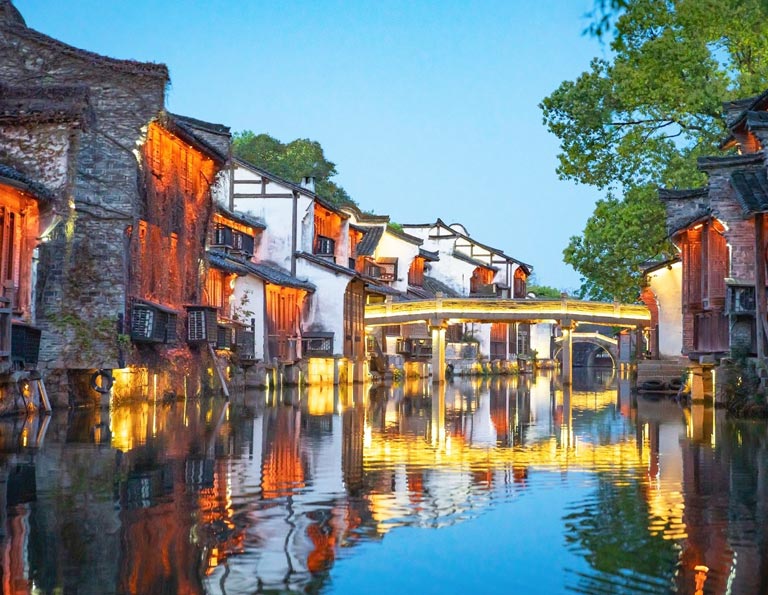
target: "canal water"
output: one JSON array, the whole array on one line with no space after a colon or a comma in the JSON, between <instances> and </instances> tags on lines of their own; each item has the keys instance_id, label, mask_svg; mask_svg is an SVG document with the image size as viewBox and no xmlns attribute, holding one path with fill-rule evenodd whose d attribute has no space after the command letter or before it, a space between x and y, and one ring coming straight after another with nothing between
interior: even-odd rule
<instances>
[{"instance_id":1,"label":"canal water","mask_svg":"<svg viewBox=\"0 0 768 595\"><path fill-rule=\"evenodd\" d=\"M727 422L721 412L701 405L684 408L669 400L632 396L628 382L605 370L579 373L571 390L549 376L457 380L441 390L421 381L388 388L317 388L236 394L229 405L220 399L162 402L0 421L0 559L3 593L139 594L297 592L329 594L344 593L764 593L768 591L768 480L766 423Z\"/></svg>"}]
</instances>

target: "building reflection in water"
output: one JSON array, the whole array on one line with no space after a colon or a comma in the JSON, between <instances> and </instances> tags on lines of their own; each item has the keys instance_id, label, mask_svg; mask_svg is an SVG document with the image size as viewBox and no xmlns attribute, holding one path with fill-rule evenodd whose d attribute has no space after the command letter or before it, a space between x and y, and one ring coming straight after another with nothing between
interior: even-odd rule
<instances>
[{"instance_id":1,"label":"building reflection in water","mask_svg":"<svg viewBox=\"0 0 768 595\"><path fill-rule=\"evenodd\" d=\"M462 522L548 484L578 473L593 488L562 515L564 545L585 562L587 569L565 569L571 588L588 592L621 592L641 587L692 593L698 585L707 593L766 591L766 472L766 425L725 422L720 413L696 403L687 410L666 399L655 401L631 394L627 380L603 371L590 375L575 375L573 387L564 387L552 375L470 379L438 386L414 380L395 387L329 387L247 392L228 404L218 400L142 404L99 411L0 421L0 471L2 578L4 592L234 593L273 590L317 591L324 587L338 560L355 555L355 545L387 538L387 533L402 525L435 528Z\"/></svg>"}]
</instances>

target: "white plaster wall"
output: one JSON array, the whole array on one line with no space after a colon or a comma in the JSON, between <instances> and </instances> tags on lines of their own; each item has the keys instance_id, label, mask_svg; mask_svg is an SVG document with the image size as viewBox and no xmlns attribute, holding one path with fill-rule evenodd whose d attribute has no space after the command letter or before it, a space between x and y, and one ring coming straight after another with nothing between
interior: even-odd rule
<instances>
[{"instance_id":1,"label":"white plaster wall","mask_svg":"<svg viewBox=\"0 0 768 595\"><path fill-rule=\"evenodd\" d=\"M229 198L230 174L228 169L222 169L217 174L213 184L211 186L211 194L214 201L223 207L229 209Z\"/></svg>"},{"instance_id":2,"label":"white plaster wall","mask_svg":"<svg viewBox=\"0 0 768 595\"><path fill-rule=\"evenodd\" d=\"M264 360L264 350L266 331L264 326L265 316L265 293L263 280L253 275L246 275L236 277L232 298L232 312L238 314L238 319L249 325L251 318L255 319L255 335L254 339L255 347L255 358Z\"/></svg>"},{"instance_id":3,"label":"white plaster wall","mask_svg":"<svg viewBox=\"0 0 768 595\"><path fill-rule=\"evenodd\" d=\"M432 243L434 247L426 247L426 249L433 251L439 248L439 261L430 263L430 270L424 273L444 283L459 293L463 296L469 296L470 282L475 266L452 256L452 242L441 241ZM446 243L450 246L445 251Z\"/></svg>"},{"instance_id":4,"label":"white plaster wall","mask_svg":"<svg viewBox=\"0 0 768 595\"><path fill-rule=\"evenodd\" d=\"M660 357L674 358L680 356L682 351L682 264L678 262L669 267L665 267L649 274L650 288L656 297L659 308L659 351Z\"/></svg>"},{"instance_id":5,"label":"white plaster wall","mask_svg":"<svg viewBox=\"0 0 768 595\"><path fill-rule=\"evenodd\" d=\"M244 167L236 166L235 173L235 210L260 218L265 222L267 227L262 234L256 249L255 260L273 263L290 270L292 245L293 198L245 198L236 194L256 194L262 192L262 176ZM298 227L302 230L297 242L297 250L311 252L314 229L314 200L300 193L297 204ZM269 181L266 185L266 194L292 194L293 190L286 186ZM225 185L221 184L217 189L217 200L221 200Z\"/></svg>"},{"instance_id":6,"label":"white plaster wall","mask_svg":"<svg viewBox=\"0 0 768 595\"><path fill-rule=\"evenodd\" d=\"M531 349L536 351L538 359L550 359L552 355L551 352L551 341L550 339L553 325L550 323L537 323L530 326L530 343Z\"/></svg>"},{"instance_id":7,"label":"white plaster wall","mask_svg":"<svg viewBox=\"0 0 768 595\"><path fill-rule=\"evenodd\" d=\"M398 273L397 278L392 284L393 288L405 292L408 285L408 271L413 260L419 253L420 247L404 240L385 230L375 252L375 258L397 258L398 262L397 269Z\"/></svg>"},{"instance_id":8,"label":"white plaster wall","mask_svg":"<svg viewBox=\"0 0 768 595\"><path fill-rule=\"evenodd\" d=\"M351 278L347 275L337 274L301 258L297 260L297 277L306 278L318 288L311 298L309 310L303 325L305 331L310 329L334 333L333 354L343 355L343 319L344 295L348 284Z\"/></svg>"}]
</instances>

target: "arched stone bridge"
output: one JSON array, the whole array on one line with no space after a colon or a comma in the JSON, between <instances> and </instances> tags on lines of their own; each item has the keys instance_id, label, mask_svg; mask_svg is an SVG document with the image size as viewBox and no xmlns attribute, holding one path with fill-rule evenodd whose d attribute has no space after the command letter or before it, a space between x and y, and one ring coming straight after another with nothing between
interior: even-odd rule
<instances>
[{"instance_id":1,"label":"arched stone bridge","mask_svg":"<svg viewBox=\"0 0 768 595\"><path fill-rule=\"evenodd\" d=\"M570 384L572 380L572 354L573 332L577 323L584 323L636 329L650 326L651 312L643 305L633 305L564 299L558 300L474 298L446 298L436 297L435 299L400 302L388 302L366 306L365 321L366 326L376 326L425 322L432 331L433 357L432 364L434 382L443 382L445 378L445 330L449 323L471 322L490 323L495 322L526 323L550 322L558 324L562 331L563 360L562 373L564 383Z\"/></svg>"},{"instance_id":2,"label":"arched stone bridge","mask_svg":"<svg viewBox=\"0 0 768 595\"><path fill-rule=\"evenodd\" d=\"M618 341L597 332L574 332L571 335L572 343L588 343L604 349L611 357L615 368L617 366L619 354L618 351ZM562 348L563 337L557 337L554 341Z\"/></svg>"}]
</instances>

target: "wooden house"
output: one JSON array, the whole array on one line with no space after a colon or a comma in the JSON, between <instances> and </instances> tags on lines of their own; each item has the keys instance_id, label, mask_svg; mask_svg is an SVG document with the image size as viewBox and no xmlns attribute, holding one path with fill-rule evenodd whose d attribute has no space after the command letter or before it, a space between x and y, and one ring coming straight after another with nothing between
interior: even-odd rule
<instances>
[{"instance_id":1,"label":"wooden house","mask_svg":"<svg viewBox=\"0 0 768 595\"><path fill-rule=\"evenodd\" d=\"M357 270L354 255L355 244L364 235L349 226L349 214L315 194L312 179L298 185L239 159L233 159L231 171L223 172L217 190L217 201L228 209L264 221L266 225L255 248L253 262L277 272L284 285L267 280L269 298L264 326L267 335L275 335L277 343L263 352L266 359L276 358L286 362L308 361L307 378L310 382L338 382L364 380L368 370L365 349L364 314L367 282L364 275Z\"/></svg>"},{"instance_id":2,"label":"wooden house","mask_svg":"<svg viewBox=\"0 0 768 595\"><path fill-rule=\"evenodd\" d=\"M708 186L689 190L661 190L660 195L667 209L667 226L671 238L680 251L682 266L682 353L695 361L708 363L734 351L761 358L766 356L766 227L765 214L768 209L768 186L764 148L768 137L768 91L757 97L725 104L730 134L721 146L730 153L723 156L699 158L699 168L708 175Z\"/></svg>"}]
</instances>

